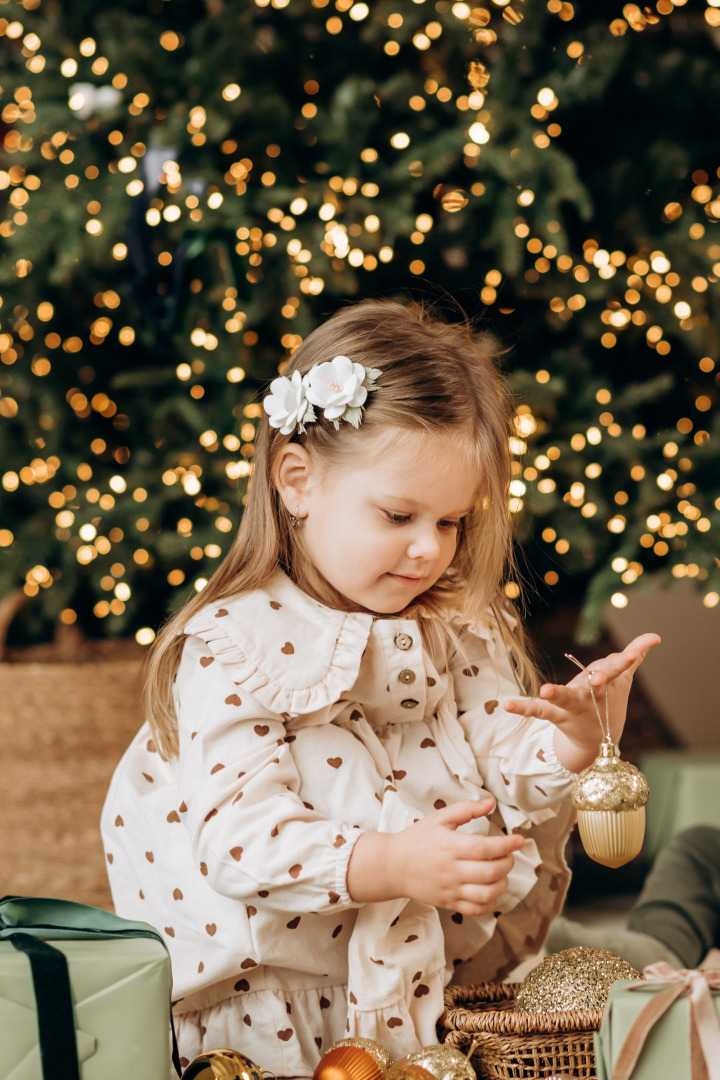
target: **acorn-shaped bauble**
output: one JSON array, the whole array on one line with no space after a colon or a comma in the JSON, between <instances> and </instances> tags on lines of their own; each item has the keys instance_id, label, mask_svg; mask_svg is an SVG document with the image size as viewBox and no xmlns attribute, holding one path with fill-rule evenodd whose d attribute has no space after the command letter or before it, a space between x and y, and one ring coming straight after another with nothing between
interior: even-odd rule
<instances>
[{"instance_id":1,"label":"acorn-shaped bauble","mask_svg":"<svg viewBox=\"0 0 720 1080\"><path fill-rule=\"evenodd\" d=\"M183 1073L183 1080L262 1080L262 1070L243 1054L237 1051L229 1049L213 1049L205 1052L192 1060Z\"/></svg>"},{"instance_id":2,"label":"acorn-shaped bauble","mask_svg":"<svg viewBox=\"0 0 720 1080\"><path fill-rule=\"evenodd\" d=\"M372 1048L357 1044L366 1040L346 1039L332 1045L322 1057L313 1074L313 1080L384 1080L387 1067L381 1064L377 1052L378 1044L373 1043Z\"/></svg>"},{"instance_id":3,"label":"acorn-shaped bauble","mask_svg":"<svg viewBox=\"0 0 720 1080\"><path fill-rule=\"evenodd\" d=\"M405 1059L401 1059L391 1066L387 1075L388 1080L435 1080L435 1077L427 1069L420 1065L408 1063Z\"/></svg>"},{"instance_id":4,"label":"acorn-shaped bauble","mask_svg":"<svg viewBox=\"0 0 720 1080\"><path fill-rule=\"evenodd\" d=\"M645 805L649 797L649 787L644 774L630 763L621 760L618 749L608 736L601 743L599 755L591 765L579 773L573 785L571 795L573 806L578 810L578 827L585 851L595 861L611 868L620 867L638 855L643 843L645 827Z\"/></svg>"},{"instance_id":5,"label":"acorn-shaped bauble","mask_svg":"<svg viewBox=\"0 0 720 1080\"><path fill-rule=\"evenodd\" d=\"M437 1080L476 1080L476 1074L468 1058L458 1050L448 1045L440 1044L426 1046L395 1062L392 1068L393 1077L387 1080L401 1080L400 1076L395 1074L395 1070L400 1068L407 1069L412 1066L418 1066L430 1073ZM413 1080L410 1076L404 1073L406 1080Z\"/></svg>"},{"instance_id":6,"label":"acorn-shaped bauble","mask_svg":"<svg viewBox=\"0 0 720 1080\"><path fill-rule=\"evenodd\" d=\"M337 1041L328 1048L328 1053L333 1050L340 1047L356 1047L368 1052L372 1055L380 1068L384 1078L392 1063L392 1055L377 1041L357 1036L345 1038Z\"/></svg>"}]
</instances>

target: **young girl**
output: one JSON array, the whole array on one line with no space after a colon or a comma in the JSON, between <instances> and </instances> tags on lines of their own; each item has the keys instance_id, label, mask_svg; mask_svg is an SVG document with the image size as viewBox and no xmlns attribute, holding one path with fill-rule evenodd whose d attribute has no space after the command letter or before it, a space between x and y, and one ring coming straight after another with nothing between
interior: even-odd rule
<instances>
[{"instance_id":1,"label":"young girl","mask_svg":"<svg viewBox=\"0 0 720 1080\"><path fill-rule=\"evenodd\" d=\"M534 687L516 620L507 610L501 587L510 557L508 403L487 338L400 304L372 301L345 308L307 338L264 399L252 487L237 539L210 583L160 633L150 661L146 693L147 721L119 764L104 807L102 827L116 909L162 930L172 956L176 1023L181 1054L187 1060L212 1047L233 1047L281 1077L311 1075L323 1052L340 1037L369 1036L398 1057L435 1041L445 983L498 978L541 944L550 921L562 905L568 877L562 853L571 822L568 798L573 772L592 762L600 741L585 672L565 687L545 684L534 698L516 695ZM615 739L622 730L632 673L658 637L645 634L622 652L594 664L594 685L608 688Z\"/></svg>"}]
</instances>

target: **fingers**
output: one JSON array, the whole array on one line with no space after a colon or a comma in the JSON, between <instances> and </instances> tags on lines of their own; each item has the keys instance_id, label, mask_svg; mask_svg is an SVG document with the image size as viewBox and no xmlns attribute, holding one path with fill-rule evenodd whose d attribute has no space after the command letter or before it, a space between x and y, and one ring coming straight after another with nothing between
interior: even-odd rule
<instances>
[{"instance_id":1,"label":"fingers","mask_svg":"<svg viewBox=\"0 0 720 1080\"><path fill-rule=\"evenodd\" d=\"M462 861L457 864L459 879L464 886L489 885L502 880L506 881L514 865L514 856L507 855L493 860Z\"/></svg>"},{"instance_id":2,"label":"fingers","mask_svg":"<svg viewBox=\"0 0 720 1080\"><path fill-rule=\"evenodd\" d=\"M489 798L482 800L465 800L454 803L425 817L426 822L431 819L437 824L453 830L460 826L480 817L489 815L495 807L494 799Z\"/></svg>"},{"instance_id":3,"label":"fingers","mask_svg":"<svg viewBox=\"0 0 720 1080\"><path fill-rule=\"evenodd\" d=\"M453 843L457 857L490 861L502 858L524 846L525 840L521 835L513 833L490 836L469 835L463 833L454 838ZM466 800L452 804L426 817L424 822L455 830L458 826L480 817L486 816L495 808L495 802L492 798L483 800Z\"/></svg>"},{"instance_id":4,"label":"fingers","mask_svg":"<svg viewBox=\"0 0 720 1080\"><path fill-rule=\"evenodd\" d=\"M592 673L593 686L597 687L625 672L634 672L650 650L661 642L659 635L652 633L646 633L636 637L621 651L610 654L587 665L587 669L573 679L570 685L582 685L582 680Z\"/></svg>"},{"instance_id":5,"label":"fingers","mask_svg":"<svg viewBox=\"0 0 720 1080\"><path fill-rule=\"evenodd\" d=\"M541 689L542 697L511 699L503 703L504 709L508 712L528 718L537 718L555 724L561 723L564 717L562 708L554 701L547 700L551 697L555 699L555 691L566 689L552 684L545 684Z\"/></svg>"},{"instance_id":6,"label":"fingers","mask_svg":"<svg viewBox=\"0 0 720 1080\"><path fill-rule=\"evenodd\" d=\"M578 674L566 685L545 682L535 698L515 698L504 702L504 709L512 714L538 718L557 725L561 725L566 718L563 714L580 708L579 694L587 694L591 679L593 689L597 689L626 673L633 674L651 649L662 642L658 634L647 633L638 636L625 647L622 652L610 654L587 665L586 670Z\"/></svg>"},{"instance_id":7,"label":"fingers","mask_svg":"<svg viewBox=\"0 0 720 1080\"><path fill-rule=\"evenodd\" d=\"M662 642L659 635L652 633L646 633L635 638L624 650L624 654L629 654L633 657L632 662L627 670L634 672L639 666L645 658L650 650Z\"/></svg>"},{"instance_id":8,"label":"fingers","mask_svg":"<svg viewBox=\"0 0 720 1080\"><path fill-rule=\"evenodd\" d=\"M509 882L508 875L504 874L486 882L475 882L469 881L462 884L439 905L448 909L468 915L479 915L494 912L497 908L498 903L507 890Z\"/></svg>"}]
</instances>

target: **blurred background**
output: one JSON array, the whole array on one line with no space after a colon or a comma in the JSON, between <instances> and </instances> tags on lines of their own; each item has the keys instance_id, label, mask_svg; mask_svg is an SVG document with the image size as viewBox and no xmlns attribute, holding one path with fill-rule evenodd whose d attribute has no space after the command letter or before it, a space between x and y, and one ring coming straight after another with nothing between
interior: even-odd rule
<instances>
[{"instance_id":1,"label":"blurred background","mask_svg":"<svg viewBox=\"0 0 720 1080\"><path fill-rule=\"evenodd\" d=\"M308 333L338 306L363 297L389 296L435 303L451 319L469 317L496 336L515 402L510 508L516 522L523 575L504 587L529 620L544 671L564 681L575 673L562 654L570 650L586 661L647 629L664 636L639 678L622 751L648 769L655 797L650 831L656 838L700 817L720 820L720 734L715 673L720 612L720 501L718 331L720 260L720 0L659 0L647 6L604 0L490 0L484 5L446 0L120 0L102 6L88 0L0 0L0 591L0 708L4 773L0 857L4 891L45 893L109 905L96 822L111 770L139 722L136 691L141 658L165 615L206 583L234 536L248 487L262 390Z\"/></svg>"}]
</instances>

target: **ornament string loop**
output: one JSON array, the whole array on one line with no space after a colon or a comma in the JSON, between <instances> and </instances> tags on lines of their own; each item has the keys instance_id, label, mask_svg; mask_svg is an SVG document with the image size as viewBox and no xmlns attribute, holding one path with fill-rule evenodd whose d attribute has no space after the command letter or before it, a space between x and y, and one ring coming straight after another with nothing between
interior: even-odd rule
<instances>
[{"instance_id":1,"label":"ornament string loop","mask_svg":"<svg viewBox=\"0 0 720 1080\"><path fill-rule=\"evenodd\" d=\"M598 704L592 682L592 676L596 673L591 669L589 669L570 653L565 653L564 656L582 670L588 673L589 685L590 693L604 740L612 741L610 728L609 707L607 688L607 682L605 685L605 726L603 726L603 721Z\"/></svg>"},{"instance_id":2,"label":"ornament string loop","mask_svg":"<svg viewBox=\"0 0 720 1080\"><path fill-rule=\"evenodd\" d=\"M599 753L594 762L576 776L571 793L571 800L578 813L578 826L584 847L590 857L601 864L612 867L619 867L633 858L641 851L645 825L645 804L650 794L646 778L634 765L622 761L611 734L607 682L605 686L605 723L601 714L592 680L594 672L586 667L571 654L565 653L566 658L588 674L590 692L602 735Z\"/></svg>"}]
</instances>

